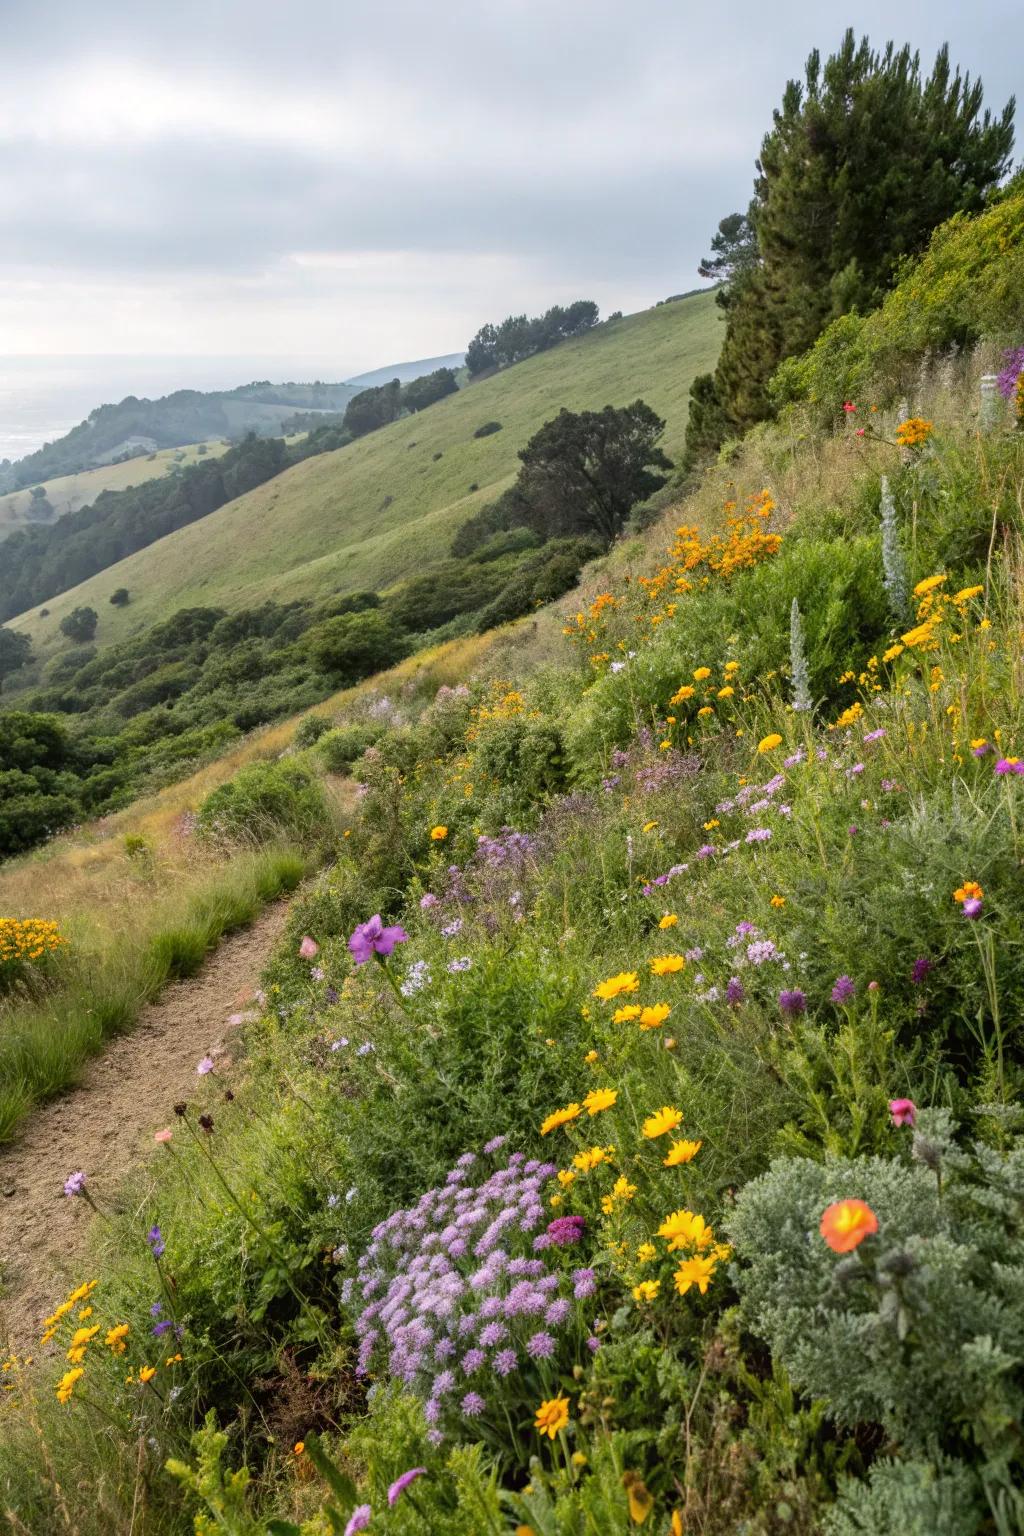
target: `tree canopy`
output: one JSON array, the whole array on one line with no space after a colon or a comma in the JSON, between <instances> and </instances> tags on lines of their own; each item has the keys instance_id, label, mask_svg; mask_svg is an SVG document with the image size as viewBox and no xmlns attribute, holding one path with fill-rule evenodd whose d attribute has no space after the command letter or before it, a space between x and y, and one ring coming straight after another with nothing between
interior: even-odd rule
<instances>
[{"instance_id":1,"label":"tree canopy","mask_svg":"<svg viewBox=\"0 0 1024 1536\"><path fill-rule=\"evenodd\" d=\"M511 315L497 325L486 323L471 340L466 355L466 365L471 377L496 369L504 368L551 347L566 339L584 334L598 322L599 308L593 301L580 299L565 307L555 305L541 316L531 319L524 315Z\"/></svg>"},{"instance_id":2,"label":"tree canopy","mask_svg":"<svg viewBox=\"0 0 1024 1536\"><path fill-rule=\"evenodd\" d=\"M824 65L816 49L808 58L803 81L790 80L762 144L750 212L723 220L701 273L726 280L727 331L711 389L705 375L693 385L686 459L691 462L729 435L737 435L769 412L768 382L781 360L808 348L832 318L877 306L903 259L922 250L935 227L959 211L978 211L1007 170L1013 141L1014 99L995 117L983 107L983 84L952 68L946 46L940 49L930 76L923 75L918 54L890 43L879 53L850 30ZM756 239L756 253L746 237L745 220Z\"/></svg>"}]
</instances>

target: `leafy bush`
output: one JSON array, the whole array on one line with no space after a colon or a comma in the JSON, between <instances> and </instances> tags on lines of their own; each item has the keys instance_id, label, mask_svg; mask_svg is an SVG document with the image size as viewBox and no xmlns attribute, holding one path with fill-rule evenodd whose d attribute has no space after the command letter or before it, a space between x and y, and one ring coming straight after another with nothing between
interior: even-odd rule
<instances>
[{"instance_id":1,"label":"leafy bush","mask_svg":"<svg viewBox=\"0 0 1024 1536\"><path fill-rule=\"evenodd\" d=\"M381 727L367 722L345 724L328 731L319 737L317 743L318 752L328 772L340 774L347 772L352 765L381 734Z\"/></svg>"},{"instance_id":2,"label":"leafy bush","mask_svg":"<svg viewBox=\"0 0 1024 1536\"><path fill-rule=\"evenodd\" d=\"M297 747L302 748L312 746L331 730L331 722L328 717L316 714L305 715L295 730L294 742Z\"/></svg>"},{"instance_id":3,"label":"leafy bush","mask_svg":"<svg viewBox=\"0 0 1024 1536\"><path fill-rule=\"evenodd\" d=\"M488 421L476 429L473 434L474 438L479 439L492 435L502 430L502 423L495 421Z\"/></svg>"},{"instance_id":4,"label":"leafy bush","mask_svg":"<svg viewBox=\"0 0 1024 1536\"><path fill-rule=\"evenodd\" d=\"M255 762L243 768L230 780L210 793L199 809L197 817L197 834L219 842L250 840L260 843L287 836L308 844L324 843L332 832L329 810L322 789L309 770L292 761Z\"/></svg>"}]
</instances>

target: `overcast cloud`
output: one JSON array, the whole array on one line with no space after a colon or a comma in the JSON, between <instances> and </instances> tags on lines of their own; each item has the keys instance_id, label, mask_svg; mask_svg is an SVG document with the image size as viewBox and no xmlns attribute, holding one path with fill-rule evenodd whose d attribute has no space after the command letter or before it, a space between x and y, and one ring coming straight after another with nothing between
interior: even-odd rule
<instances>
[{"instance_id":1,"label":"overcast cloud","mask_svg":"<svg viewBox=\"0 0 1024 1536\"><path fill-rule=\"evenodd\" d=\"M911 41L927 64L947 37L954 61L985 80L987 104L998 110L1015 88L1024 49L1024 10L1017 0L906 0L901 7L861 0L853 14L827 0L712 5L685 0L333 0L0 0L4 61L0 116L0 351L279 354L338 359L338 373L461 348L483 319L585 295L626 312L697 284L696 266L721 215L747 204L757 149L788 77L798 74L812 45L830 52L850 19L876 43Z\"/></svg>"}]
</instances>

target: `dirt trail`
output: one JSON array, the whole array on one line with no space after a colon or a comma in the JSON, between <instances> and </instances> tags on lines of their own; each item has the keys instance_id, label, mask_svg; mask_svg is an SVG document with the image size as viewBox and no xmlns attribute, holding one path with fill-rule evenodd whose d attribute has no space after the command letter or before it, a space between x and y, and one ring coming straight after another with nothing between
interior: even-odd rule
<instances>
[{"instance_id":1,"label":"dirt trail","mask_svg":"<svg viewBox=\"0 0 1024 1536\"><path fill-rule=\"evenodd\" d=\"M112 1192L124 1176L153 1154L153 1132L169 1122L173 1102L189 1097L196 1089L196 1062L207 1052L216 1052L231 1034L228 1016L251 999L264 961L284 926L288 904L278 901L262 913L251 927L225 938L196 977L169 984L158 1000L145 1008L133 1032L117 1038L87 1068L80 1086L33 1112L19 1141L0 1152L0 1255L6 1292L0 1300L0 1347L6 1329L13 1344L23 1348L35 1340L38 1321L60 1300L67 1280L82 1281L75 1268L93 1214L83 1200L64 1197L62 1184L70 1172L82 1169L97 1188Z\"/></svg>"}]
</instances>

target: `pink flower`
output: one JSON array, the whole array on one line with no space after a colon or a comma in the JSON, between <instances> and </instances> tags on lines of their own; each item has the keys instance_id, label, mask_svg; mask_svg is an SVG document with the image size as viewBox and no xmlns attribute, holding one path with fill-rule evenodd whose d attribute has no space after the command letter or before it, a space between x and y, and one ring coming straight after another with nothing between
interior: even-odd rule
<instances>
[{"instance_id":1,"label":"pink flower","mask_svg":"<svg viewBox=\"0 0 1024 1536\"><path fill-rule=\"evenodd\" d=\"M845 414L850 415L856 413L856 406L850 401L845 401L842 408Z\"/></svg>"},{"instance_id":2,"label":"pink flower","mask_svg":"<svg viewBox=\"0 0 1024 1536\"><path fill-rule=\"evenodd\" d=\"M389 956L397 944L408 941L409 936L400 925L384 926L381 914L375 914L365 923L357 927L348 941L348 947L357 965L367 962L375 953L383 957Z\"/></svg>"},{"instance_id":3,"label":"pink flower","mask_svg":"<svg viewBox=\"0 0 1024 1536\"><path fill-rule=\"evenodd\" d=\"M215 1062L211 1056L205 1055L199 1062L196 1069L197 1075L204 1076L214 1071Z\"/></svg>"},{"instance_id":4,"label":"pink flower","mask_svg":"<svg viewBox=\"0 0 1024 1536\"><path fill-rule=\"evenodd\" d=\"M298 952L301 958L306 959L313 959L319 952L319 945L309 936L307 935L302 938Z\"/></svg>"},{"instance_id":5,"label":"pink flower","mask_svg":"<svg viewBox=\"0 0 1024 1536\"><path fill-rule=\"evenodd\" d=\"M888 1106L894 1127L899 1128L905 1126L914 1127L916 1120L916 1107L912 1100L905 1098L890 1100Z\"/></svg>"},{"instance_id":6,"label":"pink flower","mask_svg":"<svg viewBox=\"0 0 1024 1536\"><path fill-rule=\"evenodd\" d=\"M370 1522L372 1514L372 1510L370 1504L362 1504L355 1508L345 1528L345 1536L353 1536L366 1529Z\"/></svg>"},{"instance_id":7,"label":"pink flower","mask_svg":"<svg viewBox=\"0 0 1024 1536\"><path fill-rule=\"evenodd\" d=\"M165 1128L154 1133L154 1142L158 1144L167 1144L171 1142L173 1135L171 1128Z\"/></svg>"},{"instance_id":8,"label":"pink flower","mask_svg":"<svg viewBox=\"0 0 1024 1536\"><path fill-rule=\"evenodd\" d=\"M961 909L964 917L970 920L976 919L981 913L983 906L983 899L979 897L968 897L963 903Z\"/></svg>"},{"instance_id":9,"label":"pink flower","mask_svg":"<svg viewBox=\"0 0 1024 1536\"><path fill-rule=\"evenodd\" d=\"M864 437L866 429L862 427L855 429L855 434L859 437Z\"/></svg>"},{"instance_id":10,"label":"pink flower","mask_svg":"<svg viewBox=\"0 0 1024 1536\"><path fill-rule=\"evenodd\" d=\"M393 1507L397 1500L410 1484L420 1477L427 1474L427 1469L423 1467L414 1467L401 1474L390 1486L388 1492L388 1501L389 1507Z\"/></svg>"}]
</instances>

